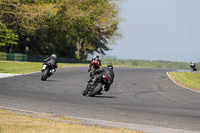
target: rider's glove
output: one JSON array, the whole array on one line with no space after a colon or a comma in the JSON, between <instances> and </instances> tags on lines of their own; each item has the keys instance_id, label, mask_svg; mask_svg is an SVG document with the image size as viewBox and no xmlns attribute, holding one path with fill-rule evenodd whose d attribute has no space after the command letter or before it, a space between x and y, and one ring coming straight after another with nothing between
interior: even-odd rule
<instances>
[{"instance_id":1,"label":"rider's glove","mask_svg":"<svg viewBox=\"0 0 200 133\"><path fill-rule=\"evenodd\" d=\"M91 69L88 69L88 71L89 73Z\"/></svg>"}]
</instances>

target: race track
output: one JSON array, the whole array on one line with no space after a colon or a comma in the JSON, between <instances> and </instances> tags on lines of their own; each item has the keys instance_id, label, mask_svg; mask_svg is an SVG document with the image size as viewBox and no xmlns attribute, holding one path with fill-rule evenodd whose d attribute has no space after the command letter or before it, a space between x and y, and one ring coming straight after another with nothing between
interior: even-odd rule
<instances>
[{"instance_id":1,"label":"race track","mask_svg":"<svg viewBox=\"0 0 200 133\"><path fill-rule=\"evenodd\" d=\"M86 97L82 96L82 92L85 88L89 77L89 73L87 73L87 67L65 67L67 68L58 69L56 73L46 81L40 81L41 73L37 73L0 79L0 106L37 112L47 113L55 115L60 115L89 120L99 120L117 122L122 123L120 124L126 123L140 125L145 125L176 129L187 130L200 132L200 93L189 90L176 85L176 84L169 79L166 73L171 70L144 68L116 67L114 68L115 74L115 80L109 92L107 92L100 96L92 97Z\"/></svg>"}]
</instances>

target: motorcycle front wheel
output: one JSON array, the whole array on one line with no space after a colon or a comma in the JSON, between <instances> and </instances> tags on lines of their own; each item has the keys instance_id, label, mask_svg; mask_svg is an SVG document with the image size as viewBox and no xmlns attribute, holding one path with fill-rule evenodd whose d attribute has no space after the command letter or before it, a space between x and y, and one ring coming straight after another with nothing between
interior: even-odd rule
<instances>
[{"instance_id":1,"label":"motorcycle front wheel","mask_svg":"<svg viewBox=\"0 0 200 133\"><path fill-rule=\"evenodd\" d=\"M88 89L87 88L83 91L82 95L85 96L88 94Z\"/></svg>"},{"instance_id":2,"label":"motorcycle front wheel","mask_svg":"<svg viewBox=\"0 0 200 133\"><path fill-rule=\"evenodd\" d=\"M49 69L44 69L46 70L42 73L41 80L44 81L47 79L49 71Z\"/></svg>"}]
</instances>

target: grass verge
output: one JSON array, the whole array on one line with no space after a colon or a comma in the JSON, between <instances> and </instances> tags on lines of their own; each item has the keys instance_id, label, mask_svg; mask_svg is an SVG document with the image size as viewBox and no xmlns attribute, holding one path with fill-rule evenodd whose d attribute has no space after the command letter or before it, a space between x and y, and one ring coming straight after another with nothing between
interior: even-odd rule
<instances>
[{"instance_id":1,"label":"grass verge","mask_svg":"<svg viewBox=\"0 0 200 133\"><path fill-rule=\"evenodd\" d=\"M19 74L25 74L35 72L39 72L42 68L42 62L27 62L11 61L0 61L0 73L4 73ZM58 63L58 68L69 67L89 67L89 64L77 63ZM123 66L130 67L137 67L139 66L119 65L115 65L116 68L116 66L119 67L125 67ZM104 66L108 66L105 64L101 65Z\"/></svg>"},{"instance_id":2,"label":"grass verge","mask_svg":"<svg viewBox=\"0 0 200 133\"><path fill-rule=\"evenodd\" d=\"M86 125L69 123L63 122L56 120L38 117L22 114L14 113L10 111L4 110L0 110L0 133L5 133L3 132L10 133L26 133L28 132L33 133L37 132L38 133L56 133L54 132L61 133L143 133L139 131L135 131L121 128L106 128L95 125L91 126ZM60 119L62 118L57 118Z\"/></svg>"},{"instance_id":3,"label":"grass verge","mask_svg":"<svg viewBox=\"0 0 200 133\"><path fill-rule=\"evenodd\" d=\"M39 72L42 68L42 62L27 62L11 61L0 61L0 73L4 73L19 74L25 74L35 72ZM58 68L67 67L85 67L83 66L89 67L89 64L77 63L58 63ZM125 67L122 65L114 65L120 67ZM106 65L101 65L104 66L108 66ZM133 67L134 66L130 66L128 67ZM127 67L129 66L125 66Z\"/></svg>"},{"instance_id":4,"label":"grass verge","mask_svg":"<svg viewBox=\"0 0 200 133\"><path fill-rule=\"evenodd\" d=\"M200 91L200 73L183 72L169 72L169 75L174 81L182 86L192 89L197 90L195 91Z\"/></svg>"},{"instance_id":5,"label":"grass verge","mask_svg":"<svg viewBox=\"0 0 200 133\"><path fill-rule=\"evenodd\" d=\"M0 61L0 73L5 73L20 74L24 74L33 72L37 72L41 70L43 65L42 66L42 61L41 63L39 62L25 62L9 61ZM58 68L66 67L75 66L89 66L88 64L84 64L72 63L58 63Z\"/></svg>"}]
</instances>

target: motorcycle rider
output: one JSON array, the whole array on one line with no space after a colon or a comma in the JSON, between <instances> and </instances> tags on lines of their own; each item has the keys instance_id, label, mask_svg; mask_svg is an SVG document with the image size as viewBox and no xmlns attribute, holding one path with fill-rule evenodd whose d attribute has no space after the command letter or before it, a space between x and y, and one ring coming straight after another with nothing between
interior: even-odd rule
<instances>
[{"instance_id":1,"label":"motorcycle rider","mask_svg":"<svg viewBox=\"0 0 200 133\"><path fill-rule=\"evenodd\" d=\"M101 57L100 59L99 54L95 54L97 55L93 57L88 69L88 73L89 72L91 71L92 63L93 61L97 60L99 65L100 66L95 69L99 69L101 65Z\"/></svg>"},{"instance_id":2,"label":"motorcycle rider","mask_svg":"<svg viewBox=\"0 0 200 133\"><path fill-rule=\"evenodd\" d=\"M56 54L52 54L50 57L46 58L43 62L43 69L41 70L43 73L47 65L47 63L51 63L52 67L51 73L52 71L52 73L56 72L56 68L58 67L57 62L57 58Z\"/></svg>"},{"instance_id":3,"label":"motorcycle rider","mask_svg":"<svg viewBox=\"0 0 200 133\"><path fill-rule=\"evenodd\" d=\"M110 88L110 86L113 82L115 75L113 70L113 66L111 65L106 66L108 67L103 67L99 69L96 69L94 73L95 74L97 74L93 82L97 82L95 81L98 80L104 76L108 77L109 80L108 81L105 85L104 87L104 91L108 91Z\"/></svg>"},{"instance_id":4,"label":"motorcycle rider","mask_svg":"<svg viewBox=\"0 0 200 133\"><path fill-rule=\"evenodd\" d=\"M197 71L197 68L195 63L194 62L190 62L190 67L194 70L192 71Z\"/></svg>"}]
</instances>

